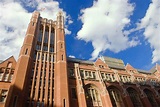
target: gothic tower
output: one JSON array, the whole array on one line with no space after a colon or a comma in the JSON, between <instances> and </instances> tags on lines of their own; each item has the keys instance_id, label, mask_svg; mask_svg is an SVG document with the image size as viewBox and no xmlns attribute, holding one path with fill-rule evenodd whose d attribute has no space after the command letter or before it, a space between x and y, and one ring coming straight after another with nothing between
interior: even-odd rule
<instances>
[{"instance_id":1,"label":"gothic tower","mask_svg":"<svg viewBox=\"0 0 160 107\"><path fill-rule=\"evenodd\" d=\"M30 21L22 47L19 56L16 68L15 68L17 75L16 73L16 78L14 79L14 83L12 92L11 101L9 107L69 107L68 82L67 71L66 53L65 44L64 17L62 16L62 12L60 12L57 16L57 20L55 21L40 17L40 13L38 12L34 12Z\"/></svg>"}]
</instances>

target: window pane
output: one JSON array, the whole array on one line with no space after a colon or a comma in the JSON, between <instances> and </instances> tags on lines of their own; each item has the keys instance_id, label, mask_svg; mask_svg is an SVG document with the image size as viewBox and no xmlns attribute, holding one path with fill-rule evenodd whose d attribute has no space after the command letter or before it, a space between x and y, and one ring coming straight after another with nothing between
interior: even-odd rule
<instances>
[{"instance_id":1,"label":"window pane","mask_svg":"<svg viewBox=\"0 0 160 107\"><path fill-rule=\"evenodd\" d=\"M77 99L77 97L76 88L72 88L71 92L72 90L72 97L73 99Z\"/></svg>"}]
</instances>

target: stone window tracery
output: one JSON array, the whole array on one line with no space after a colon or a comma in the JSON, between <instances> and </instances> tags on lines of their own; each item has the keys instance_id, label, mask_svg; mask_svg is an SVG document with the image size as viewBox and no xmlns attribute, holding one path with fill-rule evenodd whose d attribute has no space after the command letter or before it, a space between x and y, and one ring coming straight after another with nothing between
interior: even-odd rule
<instances>
[{"instance_id":1,"label":"stone window tracery","mask_svg":"<svg viewBox=\"0 0 160 107\"><path fill-rule=\"evenodd\" d=\"M143 106L138 93L137 92L137 91L132 88L128 88L127 90L132 102L134 106L135 107L143 107Z\"/></svg>"},{"instance_id":2,"label":"stone window tracery","mask_svg":"<svg viewBox=\"0 0 160 107\"><path fill-rule=\"evenodd\" d=\"M85 87L85 94L87 105L87 107L102 107L101 99L100 96L99 92L95 89L96 88L91 86L91 85L89 85Z\"/></svg>"},{"instance_id":3,"label":"stone window tracery","mask_svg":"<svg viewBox=\"0 0 160 107\"><path fill-rule=\"evenodd\" d=\"M125 107L123 101L121 94L119 90L113 87L109 87L108 90L112 104L113 107Z\"/></svg>"}]
</instances>

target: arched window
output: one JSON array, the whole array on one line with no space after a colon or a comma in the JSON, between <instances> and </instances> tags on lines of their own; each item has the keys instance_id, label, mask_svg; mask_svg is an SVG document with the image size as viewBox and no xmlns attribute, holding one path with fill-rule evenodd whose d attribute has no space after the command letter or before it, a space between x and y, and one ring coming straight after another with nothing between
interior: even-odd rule
<instances>
[{"instance_id":1,"label":"arched window","mask_svg":"<svg viewBox=\"0 0 160 107\"><path fill-rule=\"evenodd\" d=\"M153 107L159 107L153 94L150 90L146 89L145 88L144 92L147 96L147 97L150 102L152 106Z\"/></svg>"},{"instance_id":2,"label":"arched window","mask_svg":"<svg viewBox=\"0 0 160 107\"><path fill-rule=\"evenodd\" d=\"M7 67L10 68L11 68L12 64L12 62L8 62Z\"/></svg>"},{"instance_id":3,"label":"arched window","mask_svg":"<svg viewBox=\"0 0 160 107\"><path fill-rule=\"evenodd\" d=\"M124 105L120 91L116 88L114 87L109 87L108 90L112 104L113 107L126 107Z\"/></svg>"},{"instance_id":4,"label":"arched window","mask_svg":"<svg viewBox=\"0 0 160 107\"><path fill-rule=\"evenodd\" d=\"M98 91L95 87L91 85L87 85L86 87L85 85L85 93L87 105L87 107L102 107L102 105L100 95Z\"/></svg>"},{"instance_id":5,"label":"arched window","mask_svg":"<svg viewBox=\"0 0 160 107\"><path fill-rule=\"evenodd\" d=\"M135 89L131 88L128 88L127 90L132 102L134 106L135 107L143 107L143 106L138 93Z\"/></svg>"}]
</instances>

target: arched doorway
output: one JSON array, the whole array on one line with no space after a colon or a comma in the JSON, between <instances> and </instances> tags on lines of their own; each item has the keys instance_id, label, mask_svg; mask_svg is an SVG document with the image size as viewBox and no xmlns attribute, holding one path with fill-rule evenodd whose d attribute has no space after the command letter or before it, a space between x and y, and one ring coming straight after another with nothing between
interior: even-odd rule
<instances>
[{"instance_id":1,"label":"arched doorway","mask_svg":"<svg viewBox=\"0 0 160 107\"><path fill-rule=\"evenodd\" d=\"M135 89L131 88L128 88L127 91L129 95L134 106L135 107L143 107L143 105L141 101L140 97L138 93Z\"/></svg>"},{"instance_id":2,"label":"arched doorway","mask_svg":"<svg viewBox=\"0 0 160 107\"><path fill-rule=\"evenodd\" d=\"M108 87L108 89L107 87L109 94L112 104L113 107L125 107L125 105L124 105L121 93L116 87L110 86L112 87Z\"/></svg>"},{"instance_id":3,"label":"arched doorway","mask_svg":"<svg viewBox=\"0 0 160 107\"><path fill-rule=\"evenodd\" d=\"M148 99L152 106L153 107L159 107L157 102L156 101L156 100L152 92L153 91L151 91L148 89L144 89L144 93L146 94Z\"/></svg>"},{"instance_id":4,"label":"arched doorway","mask_svg":"<svg viewBox=\"0 0 160 107\"><path fill-rule=\"evenodd\" d=\"M85 88L85 95L86 99L87 107L102 107L101 99L100 94L96 87L92 85L86 85Z\"/></svg>"}]
</instances>

